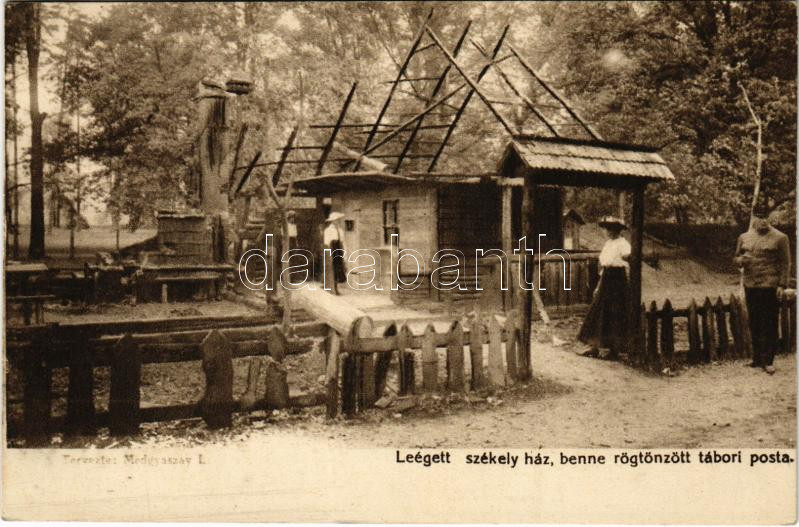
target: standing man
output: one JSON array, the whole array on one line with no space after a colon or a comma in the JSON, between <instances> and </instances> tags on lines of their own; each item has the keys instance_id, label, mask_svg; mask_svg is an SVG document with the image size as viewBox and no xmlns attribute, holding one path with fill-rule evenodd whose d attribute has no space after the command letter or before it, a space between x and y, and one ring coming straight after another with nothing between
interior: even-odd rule
<instances>
[{"instance_id":1,"label":"standing man","mask_svg":"<svg viewBox=\"0 0 799 527\"><path fill-rule=\"evenodd\" d=\"M773 360L777 341L778 313L778 300L784 288L788 286L790 270L790 245L786 235L769 225L765 209L758 208L754 211L750 229L738 237L734 262L743 270L743 282L753 344L753 358L752 367L762 367L768 374L774 374Z\"/></svg>"}]
</instances>

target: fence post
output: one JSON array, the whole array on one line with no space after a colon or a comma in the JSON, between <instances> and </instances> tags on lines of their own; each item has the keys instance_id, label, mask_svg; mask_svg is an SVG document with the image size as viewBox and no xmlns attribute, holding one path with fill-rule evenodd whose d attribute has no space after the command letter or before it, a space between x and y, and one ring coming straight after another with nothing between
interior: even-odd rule
<instances>
[{"instance_id":1,"label":"fence post","mask_svg":"<svg viewBox=\"0 0 799 527\"><path fill-rule=\"evenodd\" d=\"M696 303L693 298L688 308L688 328L689 346L688 361L692 364L699 362L700 342L699 324Z\"/></svg>"},{"instance_id":2,"label":"fence post","mask_svg":"<svg viewBox=\"0 0 799 527\"><path fill-rule=\"evenodd\" d=\"M451 391L463 391L465 387L464 378L464 361L463 338L463 332L460 322L456 320L452 324L448 333L447 352L447 389Z\"/></svg>"},{"instance_id":3,"label":"fence post","mask_svg":"<svg viewBox=\"0 0 799 527\"><path fill-rule=\"evenodd\" d=\"M492 387L500 387L504 386L505 382L504 365L501 351L502 341L501 328L493 315L489 317L488 328L489 350L489 377Z\"/></svg>"},{"instance_id":4,"label":"fence post","mask_svg":"<svg viewBox=\"0 0 799 527\"><path fill-rule=\"evenodd\" d=\"M327 418L335 418L338 413L339 385L339 365L340 343L340 336L336 330L329 326L326 342L327 351L326 376L326 396Z\"/></svg>"},{"instance_id":5,"label":"fence post","mask_svg":"<svg viewBox=\"0 0 799 527\"><path fill-rule=\"evenodd\" d=\"M423 389L428 392L432 392L437 390L438 368L438 364L435 340L435 327L430 323L426 328L423 336L422 353L422 373Z\"/></svg>"},{"instance_id":6,"label":"fence post","mask_svg":"<svg viewBox=\"0 0 799 527\"><path fill-rule=\"evenodd\" d=\"M257 400L257 386L261 368L261 357L252 357L249 362L247 381L247 387L245 392L240 399L240 403L243 410L248 410L254 407Z\"/></svg>"},{"instance_id":7,"label":"fence post","mask_svg":"<svg viewBox=\"0 0 799 527\"><path fill-rule=\"evenodd\" d=\"M351 418L356 411L356 367L355 358L352 353L344 353L342 356L341 391L341 404L342 412L347 418Z\"/></svg>"},{"instance_id":8,"label":"fence post","mask_svg":"<svg viewBox=\"0 0 799 527\"><path fill-rule=\"evenodd\" d=\"M397 336L397 359L399 363L400 379L400 389L399 391L400 395L405 395L413 392L413 388L416 383L413 367L413 353L411 350L411 339L413 336L410 329L407 324L403 324Z\"/></svg>"},{"instance_id":9,"label":"fence post","mask_svg":"<svg viewBox=\"0 0 799 527\"><path fill-rule=\"evenodd\" d=\"M642 313L642 324L646 320L647 328L647 349L646 353L648 366L656 371L660 371L661 367L660 360L658 353L658 317L656 301L653 300L650 305L649 313Z\"/></svg>"},{"instance_id":10,"label":"fence post","mask_svg":"<svg viewBox=\"0 0 799 527\"><path fill-rule=\"evenodd\" d=\"M109 408L109 427L111 435L129 435L139 433L139 419L141 366L139 348L130 334L125 334L115 345L112 351L112 357Z\"/></svg>"},{"instance_id":11,"label":"fence post","mask_svg":"<svg viewBox=\"0 0 799 527\"><path fill-rule=\"evenodd\" d=\"M389 370L391 360L392 352L380 352L377 357L375 367L375 395L376 399L380 399L386 386L388 370ZM384 338L397 336L397 328L395 323L390 323L384 331L383 336Z\"/></svg>"},{"instance_id":12,"label":"fence post","mask_svg":"<svg viewBox=\"0 0 799 527\"><path fill-rule=\"evenodd\" d=\"M277 361L271 357L266 357L265 392L265 398L266 406L271 409L281 409L286 408L289 404L289 390L287 380L287 372L283 366Z\"/></svg>"},{"instance_id":13,"label":"fence post","mask_svg":"<svg viewBox=\"0 0 799 527\"><path fill-rule=\"evenodd\" d=\"M485 374L483 366L483 346L484 340L483 327L478 313L472 322L469 334L469 341L471 365L471 386L472 390L478 390L486 386Z\"/></svg>"},{"instance_id":14,"label":"fence post","mask_svg":"<svg viewBox=\"0 0 799 527\"><path fill-rule=\"evenodd\" d=\"M715 361L717 358L717 341L716 326L713 305L707 296L703 305L702 324L703 358L705 362Z\"/></svg>"},{"instance_id":15,"label":"fence post","mask_svg":"<svg viewBox=\"0 0 799 527\"><path fill-rule=\"evenodd\" d=\"M267 349L268 355L278 362L282 362L285 357L287 345L287 340L282 330L278 327L272 327L267 334Z\"/></svg>"},{"instance_id":16,"label":"fence post","mask_svg":"<svg viewBox=\"0 0 799 527\"><path fill-rule=\"evenodd\" d=\"M666 299L663 306L661 320L660 343L661 354L668 367L671 367L673 363L674 347L673 309L670 300Z\"/></svg>"},{"instance_id":17,"label":"fence post","mask_svg":"<svg viewBox=\"0 0 799 527\"><path fill-rule=\"evenodd\" d=\"M200 408L203 419L209 428L214 429L228 427L232 425L233 397L233 389L232 344L219 330L211 330L202 342L200 347L202 355L202 367L206 380L205 392L200 402Z\"/></svg>"},{"instance_id":18,"label":"fence post","mask_svg":"<svg viewBox=\"0 0 799 527\"><path fill-rule=\"evenodd\" d=\"M517 348L516 327L512 315L508 313L506 319L505 326L506 338L505 347L506 353L507 375L510 382L514 382L519 379L519 375L517 355Z\"/></svg>"},{"instance_id":19,"label":"fence post","mask_svg":"<svg viewBox=\"0 0 799 527\"><path fill-rule=\"evenodd\" d=\"M375 362L373 353L360 355L360 389L358 401L359 406L364 409L374 406L376 389L375 380Z\"/></svg>"},{"instance_id":20,"label":"fence post","mask_svg":"<svg viewBox=\"0 0 799 527\"><path fill-rule=\"evenodd\" d=\"M25 374L24 389L24 413L26 446L47 446L50 427L52 396L51 388L52 380L52 371L47 361L45 350L50 340L50 332L44 332L33 336L30 348L24 358L24 370Z\"/></svg>"},{"instance_id":21,"label":"fence post","mask_svg":"<svg viewBox=\"0 0 799 527\"><path fill-rule=\"evenodd\" d=\"M721 297L719 296L714 306L714 311L716 326L718 341L717 356L720 358L726 358L729 352L729 346L727 325L723 301Z\"/></svg>"},{"instance_id":22,"label":"fence post","mask_svg":"<svg viewBox=\"0 0 799 527\"><path fill-rule=\"evenodd\" d=\"M744 348L742 340L742 325L740 309L736 296L731 294L729 299L730 313L730 329L732 334L733 344L733 356L736 358L740 358L744 356Z\"/></svg>"},{"instance_id":23,"label":"fence post","mask_svg":"<svg viewBox=\"0 0 799 527\"><path fill-rule=\"evenodd\" d=\"M78 435L84 434L89 436L95 432L95 412L93 392L93 354L86 344L82 342L82 345L71 348L69 354L70 358L66 426L66 433Z\"/></svg>"}]
</instances>

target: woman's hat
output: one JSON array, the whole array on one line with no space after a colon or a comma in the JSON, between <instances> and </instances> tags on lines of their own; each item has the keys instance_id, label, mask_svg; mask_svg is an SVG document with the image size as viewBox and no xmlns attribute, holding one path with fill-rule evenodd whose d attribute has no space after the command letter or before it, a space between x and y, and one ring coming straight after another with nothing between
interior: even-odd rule
<instances>
[{"instance_id":1,"label":"woman's hat","mask_svg":"<svg viewBox=\"0 0 799 527\"><path fill-rule=\"evenodd\" d=\"M329 216L327 217L326 222L332 222L342 218L344 218L344 214L340 212L331 212Z\"/></svg>"},{"instance_id":2,"label":"woman's hat","mask_svg":"<svg viewBox=\"0 0 799 527\"><path fill-rule=\"evenodd\" d=\"M598 223L600 227L607 229L611 229L616 228L621 230L627 228L626 224L620 219L614 216L604 216Z\"/></svg>"}]
</instances>

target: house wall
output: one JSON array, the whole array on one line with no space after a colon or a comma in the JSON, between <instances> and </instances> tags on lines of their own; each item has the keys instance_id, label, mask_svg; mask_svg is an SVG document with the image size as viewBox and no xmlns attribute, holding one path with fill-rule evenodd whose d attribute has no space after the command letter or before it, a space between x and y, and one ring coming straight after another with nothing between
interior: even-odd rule
<instances>
[{"instance_id":1,"label":"house wall","mask_svg":"<svg viewBox=\"0 0 799 527\"><path fill-rule=\"evenodd\" d=\"M390 269L390 254L388 244L384 243L383 228L383 202L387 200L398 200L399 249L414 249L421 254L429 273L437 245L436 221L436 189L431 187L418 187L398 186L377 190L352 190L332 195L332 210L342 212L347 220L354 221L353 230L344 232L344 245L348 253L358 249L374 249L380 251L383 262L383 269ZM406 258L400 262L401 267L400 271L413 273L415 269L413 262Z\"/></svg>"}]
</instances>

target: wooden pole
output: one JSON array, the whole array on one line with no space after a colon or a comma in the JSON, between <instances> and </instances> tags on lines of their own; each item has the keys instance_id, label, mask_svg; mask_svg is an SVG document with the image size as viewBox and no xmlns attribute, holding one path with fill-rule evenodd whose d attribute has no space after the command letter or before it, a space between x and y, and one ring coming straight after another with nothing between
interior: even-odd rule
<instances>
[{"instance_id":1,"label":"wooden pole","mask_svg":"<svg viewBox=\"0 0 799 527\"><path fill-rule=\"evenodd\" d=\"M633 327L637 328L642 321L639 320L641 300L641 284L643 241L644 213L644 197L645 185L639 185L633 191L633 204L631 228L630 232L632 251L630 261L630 290L631 294L630 303L632 307L632 317Z\"/></svg>"},{"instance_id":2,"label":"wooden pole","mask_svg":"<svg viewBox=\"0 0 799 527\"><path fill-rule=\"evenodd\" d=\"M347 96L340 112L338 118L329 138L323 150L317 165L316 172L316 176L321 174L328 156L335 141L338 133L343 122L357 87L357 82L354 82Z\"/></svg>"}]
</instances>

